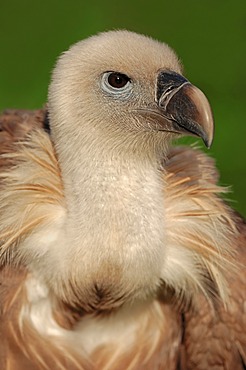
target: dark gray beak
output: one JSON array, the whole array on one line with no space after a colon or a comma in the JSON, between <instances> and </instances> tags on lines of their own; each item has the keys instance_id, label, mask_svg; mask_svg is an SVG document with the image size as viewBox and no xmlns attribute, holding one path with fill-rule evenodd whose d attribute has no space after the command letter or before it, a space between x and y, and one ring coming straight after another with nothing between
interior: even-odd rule
<instances>
[{"instance_id":1,"label":"dark gray beak","mask_svg":"<svg viewBox=\"0 0 246 370\"><path fill-rule=\"evenodd\" d=\"M170 130L165 126L164 130L171 131L201 137L207 147L211 146L213 140L214 130L214 124L213 117L209 102L201 90L194 86L186 79L182 76L172 71L160 71L157 78L156 97L156 101L159 111L170 123Z\"/></svg>"}]
</instances>

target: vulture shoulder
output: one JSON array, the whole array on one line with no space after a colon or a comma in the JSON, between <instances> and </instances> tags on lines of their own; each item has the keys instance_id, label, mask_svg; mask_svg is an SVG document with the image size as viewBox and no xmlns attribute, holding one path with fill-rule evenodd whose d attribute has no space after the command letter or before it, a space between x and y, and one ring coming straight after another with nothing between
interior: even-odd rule
<instances>
[{"instance_id":1,"label":"vulture shoulder","mask_svg":"<svg viewBox=\"0 0 246 370\"><path fill-rule=\"evenodd\" d=\"M233 211L224 203L211 206L226 207L220 209L221 213L225 215L229 213L233 223L232 227L233 231L231 239L231 247L234 254L235 262L235 266L231 265L224 272L229 289L228 292L227 304L225 305L217 300L212 307L204 295L199 294L195 297L192 308L184 312L183 317L183 342L181 348L181 368L185 370L228 369L242 370L246 368L246 249L246 224L244 219L240 215ZM172 148L167 165L168 171L168 177L174 177L176 182L180 176L189 190L196 189L197 185L201 190L202 183L206 183L206 190L213 189L219 179L219 175L214 165L214 160L198 150L187 147ZM223 192L223 188L220 188L219 193Z\"/></svg>"},{"instance_id":2,"label":"vulture shoulder","mask_svg":"<svg viewBox=\"0 0 246 370\"><path fill-rule=\"evenodd\" d=\"M184 318L184 333L183 342L185 357L185 362L184 369L190 370L192 369L203 370L208 369L225 370L230 369L241 370L246 369L246 267L246 225L239 215L234 214L234 219L238 229L238 233L233 242L233 248L236 253L237 269L228 269L226 273L229 289L228 304L225 306L218 302L213 309L208 303L204 297L200 295L197 296L194 309L185 313Z\"/></svg>"},{"instance_id":3,"label":"vulture shoulder","mask_svg":"<svg viewBox=\"0 0 246 370\"><path fill-rule=\"evenodd\" d=\"M16 142L25 138L25 137L31 130L41 128L47 128L46 115L46 111L41 109L33 111L27 110L17 110L11 109L3 112L0 118L0 154L6 153L11 151L12 145ZM1 161L1 166L3 163Z\"/></svg>"}]
</instances>

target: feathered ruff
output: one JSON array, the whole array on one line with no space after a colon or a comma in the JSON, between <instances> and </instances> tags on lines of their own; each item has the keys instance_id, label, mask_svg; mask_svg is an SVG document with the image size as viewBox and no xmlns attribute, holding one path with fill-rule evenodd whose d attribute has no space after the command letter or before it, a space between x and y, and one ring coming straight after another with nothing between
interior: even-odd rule
<instances>
[{"instance_id":1,"label":"feathered ruff","mask_svg":"<svg viewBox=\"0 0 246 370\"><path fill-rule=\"evenodd\" d=\"M27 257L25 257L19 247L24 239L40 227L44 227L56 219L61 208L65 208L65 204L62 191L62 186L58 163L50 140L48 134L42 131L38 131L37 133L33 134L31 140L16 143L16 150L2 155L1 159L6 159L10 165L10 170L7 169L0 172L0 200L1 204L0 209L0 239L1 243L0 258L3 264L10 262L14 264Z\"/></svg>"},{"instance_id":2,"label":"feathered ruff","mask_svg":"<svg viewBox=\"0 0 246 370\"><path fill-rule=\"evenodd\" d=\"M184 258L186 253L192 263L191 275L194 271L194 276L189 276L189 271L186 272L187 278L177 293L187 294L197 288L202 289L204 293L209 295L207 283L211 282L211 290L214 282L221 298L226 299L226 285L223 278L223 270L233 266L233 252L231 248L231 239L237 231L233 221L231 210L221 199L219 195L229 190L216 185L214 180L216 172L213 164L213 160L198 150L184 147L179 147L171 150L163 174L163 185L165 202L168 239L167 247L170 255L170 266L177 265L182 270L182 264L187 267L180 257L182 252ZM6 159L11 164L10 169L0 172L1 185L0 190L0 233L1 247L0 256L3 263L9 262L16 263L28 259L28 251L22 250L21 243L27 236L46 226L51 224L66 212L66 208L58 162L49 135L42 130L36 130L27 140L17 143L15 151L2 155L2 159ZM172 278L169 285L173 285ZM174 289L176 280L176 276L174 282ZM170 268L168 263L166 268Z\"/></svg>"},{"instance_id":3,"label":"feathered ruff","mask_svg":"<svg viewBox=\"0 0 246 370\"><path fill-rule=\"evenodd\" d=\"M12 287L1 314L5 323L3 329L9 353L19 353L24 365L17 369L28 369L27 363L33 359L32 369L65 369L143 369L161 369L161 362L164 369L175 369L178 350L181 335L176 314L168 305L156 299L135 316L136 323L132 327L135 340L128 348L129 334L123 340L124 346L114 343L95 348L89 353L83 352L81 343L78 339L79 321L84 322L83 313L70 322L66 315L66 309L60 310L62 302L58 302L51 292L42 292L45 303L44 307L54 330L58 330L60 339L53 333L38 331L34 324L35 318L35 298L31 302L26 290L30 276L25 269L16 288ZM177 297L184 295L189 297L189 292L201 291L209 297L214 285L223 299L226 295L224 276L224 270L233 264L233 259L230 244L236 229L230 211L218 195L225 190L213 182L215 170L211 159L195 149L177 148L170 151L163 176L167 218L168 244L170 263L181 269L191 263L191 273L187 270L187 279L180 285L175 293ZM10 164L9 169L3 169L0 175L0 220L1 264L11 277L19 274L20 267L30 264L28 246L22 249L25 239L38 233L45 234L47 228L54 224L66 212L66 208L58 162L49 135L41 130L36 130L25 140L16 144L15 149L1 156ZM166 283L175 286L175 277ZM14 361L11 368L16 369ZM164 319L169 316L169 323ZM36 251L37 259L40 251ZM73 315L69 312L70 320Z\"/></svg>"},{"instance_id":4,"label":"feathered ruff","mask_svg":"<svg viewBox=\"0 0 246 370\"><path fill-rule=\"evenodd\" d=\"M192 298L193 293L199 290L210 300L220 296L226 305L227 299L227 283L224 278L226 269L236 271L235 258L235 251L232 247L232 241L239 234L234 219L234 214L228 205L222 200L221 195L228 193L229 189L217 185L218 174L214 164L214 160L196 148L182 147L173 147L170 152L168 160L165 164L165 171L164 181L165 185L166 215L168 238L170 245L170 266L176 266L174 273L186 268L186 277L178 290L174 283L172 288L176 289L176 297ZM191 264L187 270L186 259L189 255Z\"/></svg>"}]
</instances>

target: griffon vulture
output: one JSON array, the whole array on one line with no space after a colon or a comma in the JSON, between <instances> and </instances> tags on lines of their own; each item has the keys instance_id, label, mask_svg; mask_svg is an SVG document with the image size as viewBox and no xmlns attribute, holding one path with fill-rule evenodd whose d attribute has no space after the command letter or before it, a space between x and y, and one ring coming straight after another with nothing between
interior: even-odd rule
<instances>
[{"instance_id":1,"label":"griffon vulture","mask_svg":"<svg viewBox=\"0 0 246 370\"><path fill-rule=\"evenodd\" d=\"M38 111L7 111L1 116L0 127L0 264L0 370L171 370L246 369L246 357L245 226L241 218L220 198L227 190L217 185L218 175L212 159L194 147L172 147L172 140L183 135L200 136L208 147L213 140L213 119L210 106L204 94L182 75L182 68L176 55L167 45L141 35L126 31L113 31L98 35L77 43L60 57L54 71L49 90L47 109Z\"/></svg>"}]
</instances>

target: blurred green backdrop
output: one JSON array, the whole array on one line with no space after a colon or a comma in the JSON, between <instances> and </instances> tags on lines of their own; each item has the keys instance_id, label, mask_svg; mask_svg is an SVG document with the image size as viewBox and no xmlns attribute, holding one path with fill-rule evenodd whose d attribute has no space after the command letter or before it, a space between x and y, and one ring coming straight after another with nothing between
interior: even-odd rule
<instances>
[{"instance_id":1,"label":"blurred green backdrop","mask_svg":"<svg viewBox=\"0 0 246 370\"><path fill-rule=\"evenodd\" d=\"M185 66L186 76L206 93L213 107L216 125L216 133L214 143L209 153L215 158L221 173L221 183L227 185L232 184L233 193L228 196L233 200L233 207L246 215L246 198L244 194L246 187L246 151L245 147L246 131L246 0L152 0L146 1L121 0L120 2L107 0L95 1L69 0L0 0L0 110L7 108L39 108L45 103L50 74L57 56L71 44L88 36L104 30L123 28L146 34L166 42L176 50Z\"/></svg>"}]
</instances>

